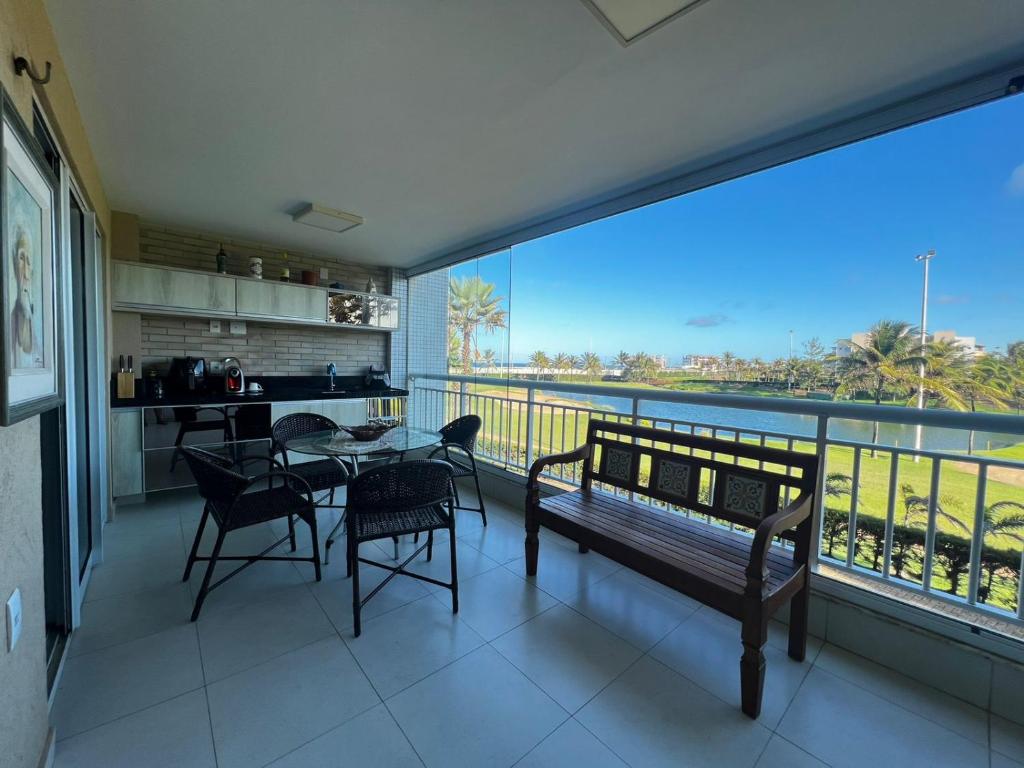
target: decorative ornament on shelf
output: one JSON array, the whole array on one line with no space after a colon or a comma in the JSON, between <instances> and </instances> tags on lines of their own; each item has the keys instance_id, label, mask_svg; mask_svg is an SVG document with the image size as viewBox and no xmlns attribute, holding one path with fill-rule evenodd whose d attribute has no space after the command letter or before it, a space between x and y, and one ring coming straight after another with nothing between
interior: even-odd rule
<instances>
[{"instance_id":1,"label":"decorative ornament on shelf","mask_svg":"<svg viewBox=\"0 0 1024 768\"><path fill-rule=\"evenodd\" d=\"M250 277L257 279L262 279L262 258L258 256L251 256L249 260L249 269Z\"/></svg>"},{"instance_id":2,"label":"decorative ornament on shelf","mask_svg":"<svg viewBox=\"0 0 1024 768\"><path fill-rule=\"evenodd\" d=\"M374 280L371 276L368 280L366 287L366 293L377 293L377 288Z\"/></svg>"},{"instance_id":3,"label":"decorative ornament on shelf","mask_svg":"<svg viewBox=\"0 0 1024 768\"><path fill-rule=\"evenodd\" d=\"M286 283L290 282L290 269L288 265L288 256L287 252L283 252L282 256L283 258L284 265L281 271L280 277L280 281Z\"/></svg>"},{"instance_id":4,"label":"decorative ornament on shelf","mask_svg":"<svg viewBox=\"0 0 1024 768\"><path fill-rule=\"evenodd\" d=\"M216 270L218 274L227 274L227 255L223 248L223 244L219 244L219 249L216 255Z\"/></svg>"}]
</instances>

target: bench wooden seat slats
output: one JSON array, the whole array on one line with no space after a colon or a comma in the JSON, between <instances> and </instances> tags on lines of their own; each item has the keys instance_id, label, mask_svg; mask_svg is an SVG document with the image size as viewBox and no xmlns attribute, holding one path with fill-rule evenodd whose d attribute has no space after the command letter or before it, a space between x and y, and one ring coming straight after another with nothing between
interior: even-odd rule
<instances>
[{"instance_id":1,"label":"bench wooden seat slats","mask_svg":"<svg viewBox=\"0 0 1024 768\"><path fill-rule=\"evenodd\" d=\"M809 586L807 562L818 459L815 455L596 419L589 422L586 443L570 453L540 458L530 470L526 506L526 542L527 574L536 575L539 553L539 528L543 526L577 542L583 554L591 549L741 621L741 687L743 711L752 717L759 716L764 680L764 649L768 620L783 603L790 602L789 656L800 661L805 656ZM546 467L583 461L580 489L541 498L539 478ZM749 529L747 533L682 515L681 508ZM793 543L785 548L775 544L781 538Z\"/></svg>"}]
</instances>

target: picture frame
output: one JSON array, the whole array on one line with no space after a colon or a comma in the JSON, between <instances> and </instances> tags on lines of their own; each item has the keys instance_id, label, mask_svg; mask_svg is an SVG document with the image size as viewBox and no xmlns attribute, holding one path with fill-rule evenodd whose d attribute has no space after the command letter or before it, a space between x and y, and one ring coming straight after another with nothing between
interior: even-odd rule
<instances>
[{"instance_id":1,"label":"picture frame","mask_svg":"<svg viewBox=\"0 0 1024 768\"><path fill-rule=\"evenodd\" d=\"M8 426L62 405L64 401L64 380L61 312L62 300L59 219L59 182L43 156L42 150L5 89L0 84L0 426Z\"/></svg>"}]
</instances>

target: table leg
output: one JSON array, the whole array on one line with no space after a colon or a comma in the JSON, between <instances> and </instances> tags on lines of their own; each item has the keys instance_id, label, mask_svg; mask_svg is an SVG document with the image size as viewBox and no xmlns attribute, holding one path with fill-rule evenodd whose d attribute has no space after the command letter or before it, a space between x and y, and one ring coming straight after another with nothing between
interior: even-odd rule
<instances>
[{"instance_id":1,"label":"table leg","mask_svg":"<svg viewBox=\"0 0 1024 768\"><path fill-rule=\"evenodd\" d=\"M329 533L324 545L324 553L323 566L329 565L330 549L334 542L339 531L346 521L346 514L344 510L339 520ZM349 479L357 473L357 463L353 458L353 473L349 473L348 468L340 457L336 456L331 457L337 462Z\"/></svg>"}]
</instances>

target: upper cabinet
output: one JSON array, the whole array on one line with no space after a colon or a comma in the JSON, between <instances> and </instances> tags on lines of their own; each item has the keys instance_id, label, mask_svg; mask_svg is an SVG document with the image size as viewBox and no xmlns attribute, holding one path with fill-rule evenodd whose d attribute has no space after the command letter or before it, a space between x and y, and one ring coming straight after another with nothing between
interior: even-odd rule
<instances>
[{"instance_id":1,"label":"upper cabinet","mask_svg":"<svg viewBox=\"0 0 1024 768\"><path fill-rule=\"evenodd\" d=\"M252 280L239 280L236 284L236 305L238 314L257 317L315 321L324 322L326 318L327 290L305 286Z\"/></svg>"},{"instance_id":2,"label":"upper cabinet","mask_svg":"<svg viewBox=\"0 0 1024 768\"><path fill-rule=\"evenodd\" d=\"M399 305L398 299L388 296L377 294L356 293L348 291L331 290L328 305L328 321L334 324L369 327L388 330L398 329Z\"/></svg>"},{"instance_id":3,"label":"upper cabinet","mask_svg":"<svg viewBox=\"0 0 1024 768\"><path fill-rule=\"evenodd\" d=\"M236 315L235 280L229 276L171 269L138 263L124 262L114 262L112 274L112 297L115 306L137 309L159 308L164 311L182 310L213 315Z\"/></svg>"},{"instance_id":4,"label":"upper cabinet","mask_svg":"<svg viewBox=\"0 0 1024 768\"><path fill-rule=\"evenodd\" d=\"M381 294L370 294L248 278L134 262L114 261L112 269L113 309L155 314L207 317L227 316L273 323L292 323L330 327L385 331L397 330L399 323L399 299Z\"/></svg>"}]
</instances>

